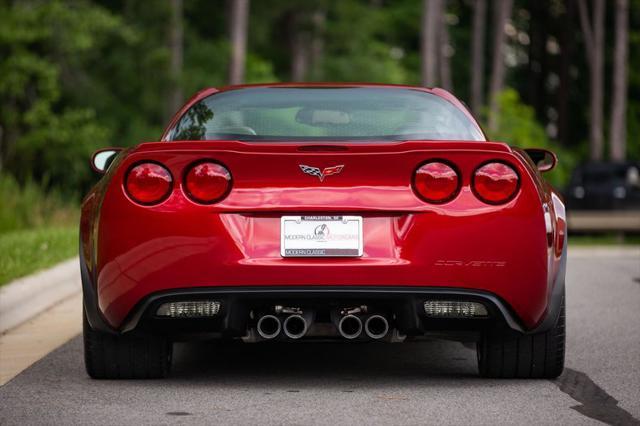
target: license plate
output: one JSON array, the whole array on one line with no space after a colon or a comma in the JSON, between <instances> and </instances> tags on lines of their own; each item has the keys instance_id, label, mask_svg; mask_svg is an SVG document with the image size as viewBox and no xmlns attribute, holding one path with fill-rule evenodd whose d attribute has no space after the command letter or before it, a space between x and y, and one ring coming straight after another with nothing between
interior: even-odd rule
<instances>
[{"instance_id":1,"label":"license plate","mask_svg":"<svg viewBox=\"0 0 640 426\"><path fill-rule=\"evenodd\" d=\"M362 257L363 244L362 227L362 217L358 216L282 216L281 221L281 256L286 257Z\"/></svg>"}]
</instances>

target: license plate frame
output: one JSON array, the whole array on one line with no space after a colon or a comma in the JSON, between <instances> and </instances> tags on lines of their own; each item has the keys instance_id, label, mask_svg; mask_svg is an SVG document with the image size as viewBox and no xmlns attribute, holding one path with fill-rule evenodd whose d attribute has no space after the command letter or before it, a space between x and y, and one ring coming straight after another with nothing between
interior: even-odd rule
<instances>
[{"instance_id":1,"label":"license plate frame","mask_svg":"<svg viewBox=\"0 0 640 426\"><path fill-rule=\"evenodd\" d=\"M281 240L280 249L282 258L301 257L361 257L363 253L363 216L344 215L336 216L320 216L300 215L298 216L282 216L280 232Z\"/></svg>"}]
</instances>

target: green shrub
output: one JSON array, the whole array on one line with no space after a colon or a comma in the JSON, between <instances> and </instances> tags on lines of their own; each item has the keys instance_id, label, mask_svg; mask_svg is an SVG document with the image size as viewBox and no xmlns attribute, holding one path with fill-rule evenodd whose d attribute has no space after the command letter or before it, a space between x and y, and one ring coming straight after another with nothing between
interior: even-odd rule
<instances>
[{"instance_id":1,"label":"green shrub","mask_svg":"<svg viewBox=\"0 0 640 426\"><path fill-rule=\"evenodd\" d=\"M43 187L31 181L21 186L13 177L6 175L0 175L0 233L5 233L9 231L30 228L49 226L72 226L77 224L79 215L77 206L64 200L63 196L57 191L53 190L48 192L44 191Z\"/></svg>"},{"instance_id":2,"label":"green shrub","mask_svg":"<svg viewBox=\"0 0 640 426\"><path fill-rule=\"evenodd\" d=\"M500 109L497 130L489 135L492 140L501 141L522 148L542 148L550 150L556 153L559 160L558 164L554 170L545 174L545 178L558 188L562 188L567 184L576 161L574 155L550 140L541 124L536 120L533 108L523 103L515 89L508 88L502 92L499 98Z\"/></svg>"}]
</instances>

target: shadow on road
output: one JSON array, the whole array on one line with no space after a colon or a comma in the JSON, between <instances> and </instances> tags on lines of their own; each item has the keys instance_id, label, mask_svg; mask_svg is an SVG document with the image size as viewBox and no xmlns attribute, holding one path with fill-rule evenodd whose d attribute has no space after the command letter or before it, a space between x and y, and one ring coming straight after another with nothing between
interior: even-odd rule
<instances>
[{"instance_id":1,"label":"shadow on road","mask_svg":"<svg viewBox=\"0 0 640 426\"><path fill-rule=\"evenodd\" d=\"M373 343L272 343L247 344L239 343L175 343L172 379L229 381L235 383L249 381L264 386L264 382L273 380L281 384L287 380L302 385L320 380L340 384L347 382L359 383L393 381L394 385L400 384L403 378L411 380L431 377L448 378L478 377L474 352L458 342L410 342L399 344Z\"/></svg>"},{"instance_id":2,"label":"shadow on road","mask_svg":"<svg viewBox=\"0 0 640 426\"><path fill-rule=\"evenodd\" d=\"M474 351L459 343L439 341L401 344L305 343L283 344L228 344L202 343L176 344L172 374L165 380L90 380L85 372L82 357L82 342L79 336L35 364L0 389L0 424L163 424L187 421L200 424L346 424L425 424L424 412L436 419L448 419L451 424L472 424L479 411L487 423L502 423L506 412L519 418L513 424L534 424L543 410L531 410L531 395L546 395L539 403L554 406L553 414L564 405L561 401L546 394L550 388L548 381L497 381L478 378ZM570 410L564 425L576 421L574 411Z\"/></svg>"}]
</instances>

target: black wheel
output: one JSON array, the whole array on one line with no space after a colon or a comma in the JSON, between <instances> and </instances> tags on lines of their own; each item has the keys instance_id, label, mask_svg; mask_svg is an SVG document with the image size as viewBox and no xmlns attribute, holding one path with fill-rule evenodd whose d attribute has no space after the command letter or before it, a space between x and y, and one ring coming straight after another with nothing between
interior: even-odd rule
<instances>
[{"instance_id":1,"label":"black wheel","mask_svg":"<svg viewBox=\"0 0 640 426\"><path fill-rule=\"evenodd\" d=\"M494 378L544 378L549 379L558 377L564 369L565 345L565 302L563 296L560 313L554 327L545 332L529 335L518 335L494 332L489 332L485 334L477 346L478 362L480 376Z\"/></svg>"},{"instance_id":2,"label":"black wheel","mask_svg":"<svg viewBox=\"0 0 640 426\"><path fill-rule=\"evenodd\" d=\"M167 375L171 364L172 344L163 338L151 336L121 336L109 334L92 329L83 312L83 330L85 365L88 375L95 379L142 379L161 378Z\"/></svg>"}]
</instances>

